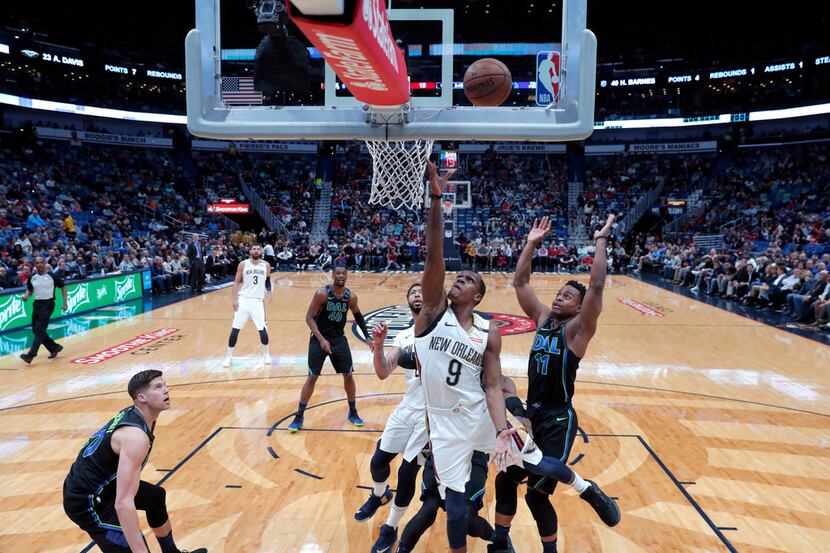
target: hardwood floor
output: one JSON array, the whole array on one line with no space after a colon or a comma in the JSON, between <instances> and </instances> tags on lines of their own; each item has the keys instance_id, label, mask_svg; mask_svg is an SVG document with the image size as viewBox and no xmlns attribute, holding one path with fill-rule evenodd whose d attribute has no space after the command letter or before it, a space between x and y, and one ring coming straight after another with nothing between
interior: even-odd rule
<instances>
[{"instance_id":1,"label":"hardwood floor","mask_svg":"<svg viewBox=\"0 0 830 553\"><path fill-rule=\"evenodd\" d=\"M234 367L222 368L232 311L227 289L200 296L61 340L66 350L53 362L41 355L29 366L12 355L0 357L3 379L0 406L0 552L80 552L91 542L62 512L61 489L66 472L86 439L119 409L131 403L125 388L130 375L145 368L161 368L171 389L172 408L160 416L155 446L142 478L152 482L164 481L177 544L184 548L208 547L211 553L261 552L332 553L368 552L388 511L385 506L368 525L352 519L371 486L368 463L386 420L406 389L400 373L382 382L375 377L368 348L346 327L354 356L359 412L367 424L360 430L349 425L342 380L327 363L309 407L302 433L286 432L305 378L308 331L303 319L314 288L328 283L328 275L317 273L276 274L273 304L266 304L273 365L262 367L258 337L251 324L241 331ZM574 401L581 431L570 459L575 470L618 498L624 520L611 530L570 490L558 489L553 498L560 521L559 552L821 552L830 544L830 348L632 279L612 275L608 280L599 329L580 368ZM385 308L405 304L405 290L418 276L352 273L348 282L367 318L405 316L405 311ZM508 334L522 329L522 318L498 317L504 321L503 372L515 378L522 396L527 385L525 374L532 333ZM482 312L522 315L507 276L491 273ZM536 528L520 494L519 510L510 533L519 552L541 551ZM445 518L441 514L416 551L446 551ZM537 292L546 303L570 276L546 275L532 278ZM485 516L493 522L494 497L492 474L485 496ZM486 552L486 543L470 537L470 552ZM129 352L111 349L146 334ZM404 521L420 507L416 496ZM154 539L147 537L152 551L160 550Z\"/></svg>"}]
</instances>

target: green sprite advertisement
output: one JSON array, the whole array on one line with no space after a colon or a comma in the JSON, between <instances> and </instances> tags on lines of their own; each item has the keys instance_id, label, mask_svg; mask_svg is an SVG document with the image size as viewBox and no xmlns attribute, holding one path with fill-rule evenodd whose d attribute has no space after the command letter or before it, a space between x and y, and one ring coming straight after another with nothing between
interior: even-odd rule
<instances>
[{"instance_id":1,"label":"green sprite advertisement","mask_svg":"<svg viewBox=\"0 0 830 553\"><path fill-rule=\"evenodd\" d=\"M81 282L67 284L67 312L61 311L62 303L61 292L56 290L56 307L51 317L55 318L95 309L142 297L142 276L140 272L130 274L107 277ZM34 300L30 298L28 302L22 302L22 292L0 296L0 332L30 325Z\"/></svg>"}]
</instances>

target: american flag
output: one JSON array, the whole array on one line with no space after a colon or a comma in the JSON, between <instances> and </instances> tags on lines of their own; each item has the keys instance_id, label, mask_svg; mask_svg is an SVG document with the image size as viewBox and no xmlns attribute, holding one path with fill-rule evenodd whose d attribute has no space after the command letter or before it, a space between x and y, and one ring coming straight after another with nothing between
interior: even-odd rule
<instances>
[{"instance_id":1,"label":"american flag","mask_svg":"<svg viewBox=\"0 0 830 553\"><path fill-rule=\"evenodd\" d=\"M263 103L262 92L254 90L254 77L222 77L221 92L223 102L230 105L260 105Z\"/></svg>"}]
</instances>

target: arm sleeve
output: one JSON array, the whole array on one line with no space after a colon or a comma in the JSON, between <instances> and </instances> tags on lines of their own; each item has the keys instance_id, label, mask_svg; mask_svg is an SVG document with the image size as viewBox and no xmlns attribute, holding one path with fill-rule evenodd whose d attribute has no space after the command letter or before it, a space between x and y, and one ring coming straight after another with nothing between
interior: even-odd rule
<instances>
[{"instance_id":1,"label":"arm sleeve","mask_svg":"<svg viewBox=\"0 0 830 553\"><path fill-rule=\"evenodd\" d=\"M265 287L266 291L270 292L272 289L271 279L267 277L266 276L265 283Z\"/></svg>"},{"instance_id":2,"label":"arm sleeve","mask_svg":"<svg viewBox=\"0 0 830 553\"><path fill-rule=\"evenodd\" d=\"M394 340L394 346L399 348L401 352L398 358L398 364L401 368L414 370L416 366L414 348L414 331L411 326L408 330L398 333Z\"/></svg>"},{"instance_id":3,"label":"arm sleeve","mask_svg":"<svg viewBox=\"0 0 830 553\"><path fill-rule=\"evenodd\" d=\"M357 311L359 312L354 313L354 318L359 327L363 333L364 339L368 340L370 338L370 334L368 329L364 318L361 312Z\"/></svg>"}]
</instances>

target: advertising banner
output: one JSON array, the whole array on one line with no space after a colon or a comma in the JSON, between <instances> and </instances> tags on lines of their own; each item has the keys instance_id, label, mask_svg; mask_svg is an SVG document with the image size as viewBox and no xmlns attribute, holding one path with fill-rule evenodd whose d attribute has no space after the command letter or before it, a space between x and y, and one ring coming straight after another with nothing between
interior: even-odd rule
<instances>
[{"instance_id":1,"label":"advertising banner","mask_svg":"<svg viewBox=\"0 0 830 553\"><path fill-rule=\"evenodd\" d=\"M63 304L60 291L56 291L56 307L51 317L55 318L95 309L109 305L142 297L142 276L140 272L123 275L117 275L83 282L71 283L67 285L67 299L68 311L64 313L61 309ZM22 301L23 292L17 292L0 296L0 332L26 326L31 322L34 299L30 298L26 303Z\"/></svg>"}]
</instances>

